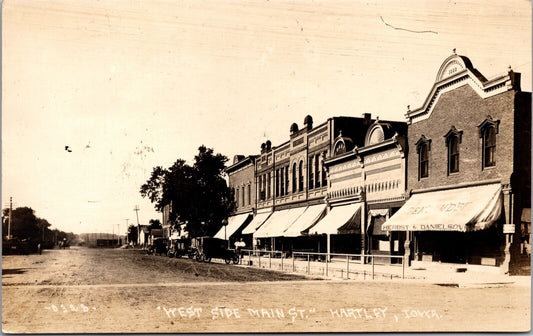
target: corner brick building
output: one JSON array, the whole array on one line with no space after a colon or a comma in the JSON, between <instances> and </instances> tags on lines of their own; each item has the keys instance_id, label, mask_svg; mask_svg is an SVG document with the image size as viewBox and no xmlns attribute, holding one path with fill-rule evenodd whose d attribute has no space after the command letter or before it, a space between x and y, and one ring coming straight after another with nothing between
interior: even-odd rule
<instances>
[{"instance_id":1,"label":"corner brick building","mask_svg":"<svg viewBox=\"0 0 533 336\"><path fill-rule=\"evenodd\" d=\"M457 267L517 273L524 258L520 246L528 236L526 227L530 225L531 137L531 93L522 92L520 86L520 74L510 70L489 80L474 68L468 57L453 54L445 60L438 72L435 83L421 107L407 112L408 124L408 141L407 192L410 197L406 204L384 226L387 230L407 232L407 238L404 244L407 256L415 263L428 267L445 263Z\"/></svg>"}]
</instances>

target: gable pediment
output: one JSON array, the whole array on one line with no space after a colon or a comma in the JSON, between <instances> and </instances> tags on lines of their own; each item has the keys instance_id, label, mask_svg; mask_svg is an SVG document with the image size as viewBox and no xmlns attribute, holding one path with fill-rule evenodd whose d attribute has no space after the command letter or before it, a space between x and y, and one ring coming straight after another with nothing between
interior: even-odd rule
<instances>
[{"instance_id":1,"label":"gable pediment","mask_svg":"<svg viewBox=\"0 0 533 336\"><path fill-rule=\"evenodd\" d=\"M513 89L512 70L507 74L488 80L475 68L467 57L454 54L446 59L441 66L439 70L434 84L429 94L421 107L414 110L408 110L406 116L410 123L412 123L427 119L430 115L442 94L456 89L464 85L469 85L482 99Z\"/></svg>"}]
</instances>

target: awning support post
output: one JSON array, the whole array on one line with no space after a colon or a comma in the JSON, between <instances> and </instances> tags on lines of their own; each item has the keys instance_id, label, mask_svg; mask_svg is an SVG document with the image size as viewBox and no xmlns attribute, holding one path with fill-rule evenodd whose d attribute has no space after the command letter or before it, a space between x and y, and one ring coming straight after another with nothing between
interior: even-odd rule
<instances>
[{"instance_id":1,"label":"awning support post","mask_svg":"<svg viewBox=\"0 0 533 336\"><path fill-rule=\"evenodd\" d=\"M329 259L329 255L331 251L331 235L329 234L327 234L327 256Z\"/></svg>"},{"instance_id":2,"label":"awning support post","mask_svg":"<svg viewBox=\"0 0 533 336\"><path fill-rule=\"evenodd\" d=\"M513 212L512 214L513 206L513 194L510 185L506 187L502 188L503 196L503 212L508 215L504 219L504 223L508 224L513 222ZM513 241L513 234L504 234L505 238L504 255L504 259L501 266L500 270L502 274L509 274L510 270L511 258L511 249Z\"/></svg>"},{"instance_id":3,"label":"awning support post","mask_svg":"<svg viewBox=\"0 0 533 336\"><path fill-rule=\"evenodd\" d=\"M406 231L406 238L404 244L404 258L403 263L404 265L407 264L407 266L410 266L410 260L411 248L410 249L411 242L411 236L410 231Z\"/></svg>"}]
</instances>

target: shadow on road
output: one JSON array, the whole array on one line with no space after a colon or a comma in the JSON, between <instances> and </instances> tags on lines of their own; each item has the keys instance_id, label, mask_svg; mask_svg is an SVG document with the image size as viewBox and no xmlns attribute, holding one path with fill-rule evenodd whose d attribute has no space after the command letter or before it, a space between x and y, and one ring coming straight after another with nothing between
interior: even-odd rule
<instances>
[{"instance_id":1,"label":"shadow on road","mask_svg":"<svg viewBox=\"0 0 533 336\"><path fill-rule=\"evenodd\" d=\"M29 268L14 268L12 269L2 269L2 275L19 274L21 274L26 273Z\"/></svg>"}]
</instances>

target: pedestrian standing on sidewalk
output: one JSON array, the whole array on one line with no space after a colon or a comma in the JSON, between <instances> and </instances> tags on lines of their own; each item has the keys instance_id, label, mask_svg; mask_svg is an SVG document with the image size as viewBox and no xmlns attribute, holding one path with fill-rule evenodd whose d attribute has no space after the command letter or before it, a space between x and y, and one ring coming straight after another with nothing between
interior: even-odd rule
<instances>
[{"instance_id":1,"label":"pedestrian standing on sidewalk","mask_svg":"<svg viewBox=\"0 0 533 336\"><path fill-rule=\"evenodd\" d=\"M236 242L235 242L234 246L235 245L236 252L242 259L241 250L241 249L245 247L246 245L241 237L240 240Z\"/></svg>"}]
</instances>

